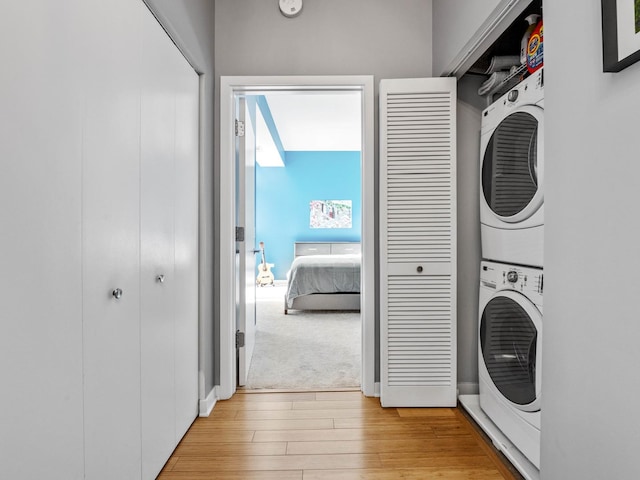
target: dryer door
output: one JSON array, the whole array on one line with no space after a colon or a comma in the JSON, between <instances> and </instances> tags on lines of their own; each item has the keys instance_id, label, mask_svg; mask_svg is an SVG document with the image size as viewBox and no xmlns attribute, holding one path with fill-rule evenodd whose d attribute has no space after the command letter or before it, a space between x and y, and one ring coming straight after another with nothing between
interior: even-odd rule
<instances>
[{"instance_id":1,"label":"dryer door","mask_svg":"<svg viewBox=\"0 0 640 480\"><path fill-rule=\"evenodd\" d=\"M483 140L482 161L482 184L483 200L497 218L504 222L511 223L521 222L535 213L543 203L543 173L544 167L543 156L544 148L543 109L533 105L526 105L517 108L502 120L494 130L488 140Z\"/></svg>"},{"instance_id":2,"label":"dryer door","mask_svg":"<svg viewBox=\"0 0 640 480\"><path fill-rule=\"evenodd\" d=\"M498 392L516 408L523 411L531 412L540 410L541 360L542 315L535 305L523 295L512 291L501 291L492 296L482 309L479 328L481 374L487 374Z\"/></svg>"}]
</instances>

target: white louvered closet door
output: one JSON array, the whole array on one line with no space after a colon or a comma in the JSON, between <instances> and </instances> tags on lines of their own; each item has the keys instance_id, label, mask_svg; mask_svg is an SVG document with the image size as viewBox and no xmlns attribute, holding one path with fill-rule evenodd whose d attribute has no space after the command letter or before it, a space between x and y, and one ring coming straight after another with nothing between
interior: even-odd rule
<instances>
[{"instance_id":1,"label":"white louvered closet door","mask_svg":"<svg viewBox=\"0 0 640 480\"><path fill-rule=\"evenodd\" d=\"M381 341L381 402L384 407L405 406L409 407L456 406L456 203L455 199L456 133L456 78L382 80L380 86L380 197Z\"/></svg>"}]
</instances>

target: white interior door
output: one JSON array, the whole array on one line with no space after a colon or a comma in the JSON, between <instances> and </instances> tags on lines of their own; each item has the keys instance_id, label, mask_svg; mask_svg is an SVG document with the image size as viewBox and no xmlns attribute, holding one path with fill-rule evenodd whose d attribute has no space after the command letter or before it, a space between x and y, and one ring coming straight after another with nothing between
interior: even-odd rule
<instances>
[{"instance_id":1,"label":"white interior door","mask_svg":"<svg viewBox=\"0 0 640 480\"><path fill-rule=\"evenodd\" d=\"M424 79L382 80L380 86L380 215L381 321L381 402L383 406L456 406L456 208L455 195L456 137L455 130L456 78Z\"/></svg>"},{"instance_id":2,"label":"white interior door","mask_svg":"<svg viewBox=\"0 0 640 480\"><path fill-rule=\"evenodd\" d=\"M0 270L0 377L3 381L0 414L0 461L3 478L84 478L83 423L82 274L81 189L82 73L90 59L83 55L82 30L84 26L75 15L87 0L70 0L57 9L47 0L2 4L3 25L0 31L0 55L3 71L0 93Z\"/></svg>"},{"instance_id":3,"label":"white interior door","mask_svg":"<svg viewBox=\"0 0 640 480\"><path fill-rule=\"evenodd\" d=\"M172 286L175 292L175 323L174 328L175 348L176 444L184 435L198 414L198 285L199 259L198 255L199 175L199 77L184 58L179 58L178 82L176 100L176 117L174 178L175 192L174 219L175 247L174 282ZM176 49L174 54L181 56Z\"/></svg>"},{"instance_id":4,"label":"white interior door","mask_svg":"<svg viewBox=\"0 0 640 480\"><path fill-rule=\"evenodd\" d=\"M238 225L244 229L244 240L236 242L239 260L238 265L238 289L237 329L243 341L238 344L238 385L243 387L246 383L255 344L256 314L256 262L255 215L255 131L252 118L255 119L255 110L249 111L248 103L245 98L240 98L238 104L238 120L243 126L237 136L237 167L238 171L237 186L238 191L237 195Z\"/></svg>"},{"instance_id":5,"label":"white interior door","mask_svg":"<svg viewBox=\"0 0 640 480\"><path fill-rule=\"evenodd\" d=\"M139 267L140 97L141 83L139 71L140 19L144 7L143 3L118 0L117 5L91 2L85 17L77 20L87 25L85 42L87 50L97 53L87 57L84 120L82 135L82 228L83 316L85 479L139 478L141 469L140 408L140 286Z\"/></svg>"},{"instance_id":6,"label":"white interior door","mask_svg":"<svg viewBox=\"0 0 640 480\"><path fill-rule=\"evenodd\" d=\"M141 401L142 479L155 478L170 455L175 445L174 330L175 299L174 256L174 175L176 71L179 54L164 31L152 15L144 15L142 23L142 57L141 134L140 159L141 168L140 201L141 268L140 273L141 303Z\"/></svg>"}]
</instances>

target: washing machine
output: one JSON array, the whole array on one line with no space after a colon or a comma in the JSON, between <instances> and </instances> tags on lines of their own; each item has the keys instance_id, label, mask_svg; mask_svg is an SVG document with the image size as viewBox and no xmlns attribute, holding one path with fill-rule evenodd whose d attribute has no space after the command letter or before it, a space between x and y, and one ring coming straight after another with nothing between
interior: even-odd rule
<instances>
[{"instance_id":1,"label":"washing machine","mask_svg":"<svg viewBox=\"0 0 640 480\"><path fill-rule=\"evenodd\" d=\"M483 111L481 121L481 184L480 207L482 258L502 262L539 267L543 267L543 240L544 218L543 192L544 182L544 124L543 119L544 97L544 70L540 69L524 80Z\"/></svg>"},{"instance_id":2,"label":"washing machine","mask_svg":"<svg viewBox=\"0 0 640 480\"><path fill-rule=\"evenodd\" d=\"M541 376L542 327L543 313L543 269L483 261L481 265L479 299L479 402L481 408L491 420L525 457L538 469L540 464Z\"/></svg>"}]
</instances>

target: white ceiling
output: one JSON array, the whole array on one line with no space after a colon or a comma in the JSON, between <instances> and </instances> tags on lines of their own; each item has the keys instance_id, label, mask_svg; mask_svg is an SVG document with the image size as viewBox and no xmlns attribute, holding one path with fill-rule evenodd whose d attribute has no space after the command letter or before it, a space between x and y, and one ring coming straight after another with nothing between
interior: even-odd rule
<instances>
[{"instance_id":1,"label":"white ceiling","mask_svg":"<svg viewBox=\"0 0 640 480\"><path fill-rule=\"evenodd\" d=\"M361 92L283 92L265 95L282 144L285 151L360 151L362 134L361 123Z\"/></svg>"}]
</instances>

